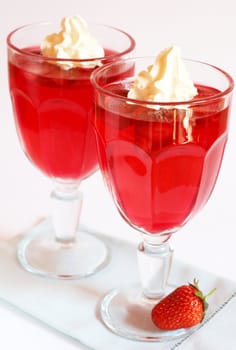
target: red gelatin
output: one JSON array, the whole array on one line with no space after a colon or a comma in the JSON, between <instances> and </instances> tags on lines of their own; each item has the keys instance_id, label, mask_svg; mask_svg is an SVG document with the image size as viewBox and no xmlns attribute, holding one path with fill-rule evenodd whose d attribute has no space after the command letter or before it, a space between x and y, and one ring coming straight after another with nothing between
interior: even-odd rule
<instances>
[{"instance_id":1,"label":"red gelatin","mask_svg":"<svg viewBox=\"0 0 236 350\"><path fill-rule=\"evenodd\" d=\"M76 68L65 70L59 66L39 59L35 60L29 56L14 54L9 61L9 82L17 128L24 151L31 161L48 176L63 179L82 179L94 172L97 167L97 152L94 128L94 91L90 81L90 76L93 70L89 68ZM116 53L105 49L107 57ZM26 50L34 53L38 50L30 48Z\"/></svg>"},{"instance_id":2,"label":"red gelatin","mask_svg":"<svg viewBox=\"0 0 236 350\"><path fill-rule=\"evenodd\" d=\"M189 122L185 119L190 110L182 109L165 109L156 110L122 101L117 99L115 109L112 97L106 96L103 102L97 110L96 127L98 134L101 167L120 211L126 220L136 227L150 233L157 233L170 230L174 230L184 224L188 218L199 210L207 201L214 187L220 167L227 138L227 125L228 109L223 107L220 99L200 105L191 106ZM199 93L197 98L211 95L218 92L211 87L197 86ZM110 90L120 94L121 86L112 85ZM126 96L127 92L123 91L122 95Z\"/></svg>"}]
</instances>

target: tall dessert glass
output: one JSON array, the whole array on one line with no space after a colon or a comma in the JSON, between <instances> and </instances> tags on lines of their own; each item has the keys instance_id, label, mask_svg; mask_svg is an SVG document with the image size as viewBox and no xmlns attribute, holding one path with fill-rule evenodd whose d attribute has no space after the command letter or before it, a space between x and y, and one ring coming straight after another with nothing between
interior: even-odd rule
<instances>
[{"instance_id":1,"label":"tall dessert glass","mask_svg":"<svg viewBox=\"0 0 236 350\"><path fill-rule=\"evenodd\" d=\"M141 234L141 242L138 247L138 262L141 282L140 286L129 286L125 289L116 289L109 292L101 303L101 315L104 322L112 331L127 338L146 341L161 341L181 337L192 329L180 329L173 331L162 331L153 325L151 319L151 311L153 307L167 291L167 283L173 252L169 245L169 240L172 234L177 231L205 205L213 190L218 176L227 139L229 114L233 84L232 78L222 70L208 64L190 60L184 60L197 89L199 94L190 101L169 102L152 102L128 98L127 95L136 75L153 61L153 57L126 59L126 65L120 61L106 65L92 74L91 79L96 91L96 110L95 125L97 136L100 165L107 186L122 217ZM130 77L120 79L116 72L132 67Z\"/></svg>"},{"instance_id":2,"label":"tall dessert glass","mask_svg":"<svg viewBox=\"0 0 236 350\"><path fill-rule=\"evenodd\" d=\"M78 278L92 274L104 266L108 256L106 247L101 240L86 232L81 232L78 228L82 197L79 191L79 184L98 169L96 143L93 125L94 111L94 91L90 81L90 75L99 65L131 56L135 46L133 38L128 34L118 29L109 26L94 24L89 25L90 31L104 49L105 56L92 59L63 59L46 57L40 53L40 45L46 36L59 30L59 22L31 24L12 31L7 38L9 71L9 85L18 136L23 150L32 163L47 176L53 180L54 186L51 196L53 205L52 216L52 225L42 225L24 238L19 245L18 252L18 258L26 270L43 276L66 279ZM63 69L66 64L71 69Z\"/></svg>"}]
</instances>

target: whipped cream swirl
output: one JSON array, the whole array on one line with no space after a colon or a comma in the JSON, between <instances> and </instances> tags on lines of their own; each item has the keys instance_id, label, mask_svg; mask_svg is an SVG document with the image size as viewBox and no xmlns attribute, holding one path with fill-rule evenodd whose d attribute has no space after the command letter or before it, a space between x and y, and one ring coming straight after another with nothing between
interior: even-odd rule
<instances>
[{"instance_id":1,"label":"whipped cream swirl","mask_svg":"<svg viewBox=\"0 0 236 350\"><path fill-rule=\"evenodd\" d=\"M57 33L50 34L45 37L41 44L41 53L45 56L53 58L78 60L100 58L104 56L104 49L91 34L89 30L88 26L85 20L81 16L75 15L77 16L64 17L61 22L61 30ZM57 64L61 65L64 69L69 69L77 66L81 66L87 68L92 68L100 64L99 60L94 60L92 61L83 62L77 61L56 61L56 65Z\"/></svg>"},{"instance_id":2,"label":"whipped cream swirl","mask_svg":"<svg viewBox=\"0 0 236 350\"><path fill-rule=\"evenodd\" d=\"M154 64L150 65L147 69L140 72L137 76L128 94L128 98L159 102L165 102L184 101L191 100L198 93L196 88L190 78L183 61L181 58L180 49L174 46L164 49L156 58Z\"/></svg>"}]
</instances>

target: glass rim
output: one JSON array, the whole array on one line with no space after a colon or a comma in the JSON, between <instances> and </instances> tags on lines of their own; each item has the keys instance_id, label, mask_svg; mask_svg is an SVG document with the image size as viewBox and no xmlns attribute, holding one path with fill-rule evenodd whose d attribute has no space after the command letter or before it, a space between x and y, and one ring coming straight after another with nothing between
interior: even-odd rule
<instances>
[{"instance_id":1,"label":"glass rim","mask_svg":"<svg viewBox=\"0 0 236 350\"><path fill-rule=\"evenodd\" d=\"M75 59L77 58L56 58L43 55L39 55L35 53L25 51L25 49L20 48L16 45L12 43L12 39L15 34L23 30L37 26L47 25L56 22L60 23L60 20L56 20L52 21L48 21L36 22L30 24L26 24L18 27L14 29L7 35L6 40L8 48L12 49L16 52L25 56L37 59L47 59L47 61L58 62L79 62L83 63L90 62L94 62L99 60L102 61L108 59L118 58L131 52L135 49L136 43L135 39L128 33L122 29L113 26L100 23L92 22L87 21L88 25L93 25L106 28L122 34L127 37L129 41L129 45L126 49L121 52L116 53L112 55L107 55L99 57L93 58Z\"/></svg>"},{"instance_id":2,"label":"glass rim","mask_svg":"<svg viewBox=\"0 0 236 350\"><path fill-rule=\"evenodd\" d=\"M231 75L224 70L216 66L200 60L191 59L187 58L182 58L186 62L190 62L204 65L204 66L212 68L220 73L225 77L228 82L227 88L210 96L205 97L201 97L193 99L164 102L160 101L153 101L138 99L131 98L117 94L101 86L97 81L98 77L102 72L107 70L111 67L123 62L133 62L146 58L155 59L157 56L139 56L125 59L121 59L114 62L107 63L106 65L99 67L94 71L92 73L90 79L95 89L105 94L110 96L127 102L132 103L149 106L158 106L162 107L171 106L175 107L187 105L189 106L191 103L191 106L205 103L225 96L229 94L233 91L234 87L234 80Z\"/></svg>"}]
</instances>

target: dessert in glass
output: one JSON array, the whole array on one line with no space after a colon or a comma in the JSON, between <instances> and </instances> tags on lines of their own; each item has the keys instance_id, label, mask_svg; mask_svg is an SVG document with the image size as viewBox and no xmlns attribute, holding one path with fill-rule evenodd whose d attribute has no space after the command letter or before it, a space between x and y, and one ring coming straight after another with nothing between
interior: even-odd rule
<instances>
[{"instance_id":1,"label":"dessert in glass","mask_svg":"<svg viewBox=\"0 0 236 350\"><path fill-rule=\"evenodd\" d=\"M193 330L192 328L169 331L158 329L151 321L151 311L158 301L169 291L168 278L173 252L169 244L170 237L190 220L207 202L214 188L221 165L228 134L228 125L233 85L233 80L225 71L206 63L182 59L179 48L171 47L162 51L156 58L152 57L133 58L126 60L126 66L120 61L109 64L93 72L91 79L96 91L96 105L95 124L98 146L99 160L104 179L118 209L123 219L140 233L141 241L137 250L137 259L140 275L140 285L120 288L117 280L117 289L110 291L101 302L101 316L103 321L110 330L129 339L148 341L164 341L184 336ZM131 75L121 79L115 72L130 68Z\"/></svg>"},{"instance_id":2,"label":"dessert in glass","mask_svg":"<svg viewBox=\"0 0 236 350\"><path fill-rule=\"evenodd\" d=\"M109 26L96 24L88 24L79 16L66 17L60 22L50 22L27 25L17 29L10 33L7 39L8 48L9 86L17 131L21 145L27 157L41 172L52 180L54 184L54 189L51 194L52 204L52 218L49 225L42 225L25 236L19 245L17 253L19 260L26 270L42 276L65 279L72 279L87 276L94 273L103 267L107 262L108 255L107 248L103 241L94 235L79 229L79 219L82 202L82 196L79 190L80 183L98 169L96 142L93 123L94 119L94 90L90 81L90 75L97 67L109 62L130 57L135 47L135 42L131 36L123 31Z\"/></svg>"}]
</instances>

